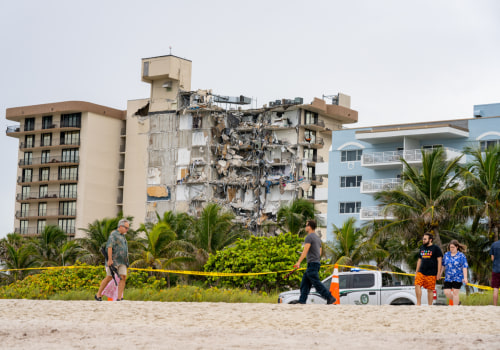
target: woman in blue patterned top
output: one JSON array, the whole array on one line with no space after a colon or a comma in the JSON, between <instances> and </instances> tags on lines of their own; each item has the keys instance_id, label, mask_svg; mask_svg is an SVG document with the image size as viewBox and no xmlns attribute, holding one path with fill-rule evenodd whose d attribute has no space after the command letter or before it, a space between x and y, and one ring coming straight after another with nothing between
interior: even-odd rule
<instances>
[{"instance_id":1,"label":"woman in blue patterned top","mask_svg":"<svg viewBox=\"0 0 500 350\"><path fill-rule=\"evenodd\" d=\"M442 264L445 271L445 277L443 289L446 296L453 301L453 305L459 305L459 291L463 283L468 284L467 275L467 271L468 265L466 257L463 253L466 252L467 247L461 244L456 240L452 240L449 244L449 251L446 252L442 260Z\"/></svg>"}]
</instances>

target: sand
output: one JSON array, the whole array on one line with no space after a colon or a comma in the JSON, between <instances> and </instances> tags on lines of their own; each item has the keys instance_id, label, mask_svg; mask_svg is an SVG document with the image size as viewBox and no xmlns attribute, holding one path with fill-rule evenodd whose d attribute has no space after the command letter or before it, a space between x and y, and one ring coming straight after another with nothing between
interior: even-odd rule
<instances>
[{"instance_id":1,"label":"sand","mask_svg":"<svg viewBox=\"0 0 500 350\"><path fill-rule=\"evenodd\" d=\"M500 349L500 309L492 306L469 307L423 306L382 306L243 304L211 303L124 302L5 300L0 300L0 349L7 349L251 349L405 349Z\"/></svg>"}]
</instances>

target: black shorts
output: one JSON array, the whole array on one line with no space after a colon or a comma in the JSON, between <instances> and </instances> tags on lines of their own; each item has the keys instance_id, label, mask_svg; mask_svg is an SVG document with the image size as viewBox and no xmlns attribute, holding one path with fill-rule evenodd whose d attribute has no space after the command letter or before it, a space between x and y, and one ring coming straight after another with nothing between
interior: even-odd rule
<instances>
[{"instance_id":1,"label":"black shorts","mask_svg":"<svg viewBox=\"0 0 500 350\"><path fill-rule=\"evenodd\" d=\"M443 289L460 289L462 285L462 284L463 283L454 281L450 282L445 281L443 285Z\"/></svg>"}]
</instances>

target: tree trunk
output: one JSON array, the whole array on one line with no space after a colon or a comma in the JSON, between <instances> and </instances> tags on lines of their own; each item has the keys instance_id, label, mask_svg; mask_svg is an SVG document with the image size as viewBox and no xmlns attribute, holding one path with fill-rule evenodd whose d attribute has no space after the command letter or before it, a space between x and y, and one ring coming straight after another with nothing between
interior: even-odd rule
<instances>
[{"instance_id":1,"label":"tree trunk","mask_svg":"<svg viewBox=\"0 0 500 350\"><path fill-rule=\"evenodd\" d=\"M434 237L433 244L437 245L441 250L443 250L442 245L441 238L440 240L439 227L437 226L433 228L433 233Z\"/></svg>"}]
</instances>

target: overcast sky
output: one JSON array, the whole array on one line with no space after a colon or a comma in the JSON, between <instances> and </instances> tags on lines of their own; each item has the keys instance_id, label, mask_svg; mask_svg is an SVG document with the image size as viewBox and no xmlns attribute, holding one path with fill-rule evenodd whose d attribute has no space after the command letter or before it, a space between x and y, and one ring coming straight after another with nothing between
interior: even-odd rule
<instances>
[{"instance_id":1,"label":"overcast sky","mask_svg":"<svg viewBox=\"0 0 500 350\"><path fill-rule=\"evenodd\" d=\"M0 137L1 161L0 238L13 231L18 140L5 135L6 126L16 124L5 119L5 108L71 100L80 100L125 110L127 100L149 97L149 85L140 81L140 58L169 54L171 45L172 54L192 60L192 90L209 88L220 95L256 97L258 106L276 99L302 97L307 104L314 98L341 92L351 96L351 108L359 111L359 122L353 126L363 126L472 117L473 104L500 103L500 1L426 1L372 1L271 1L98 1L0 1L0 125L3 130Z\"/></svg>"}]
</instances>

